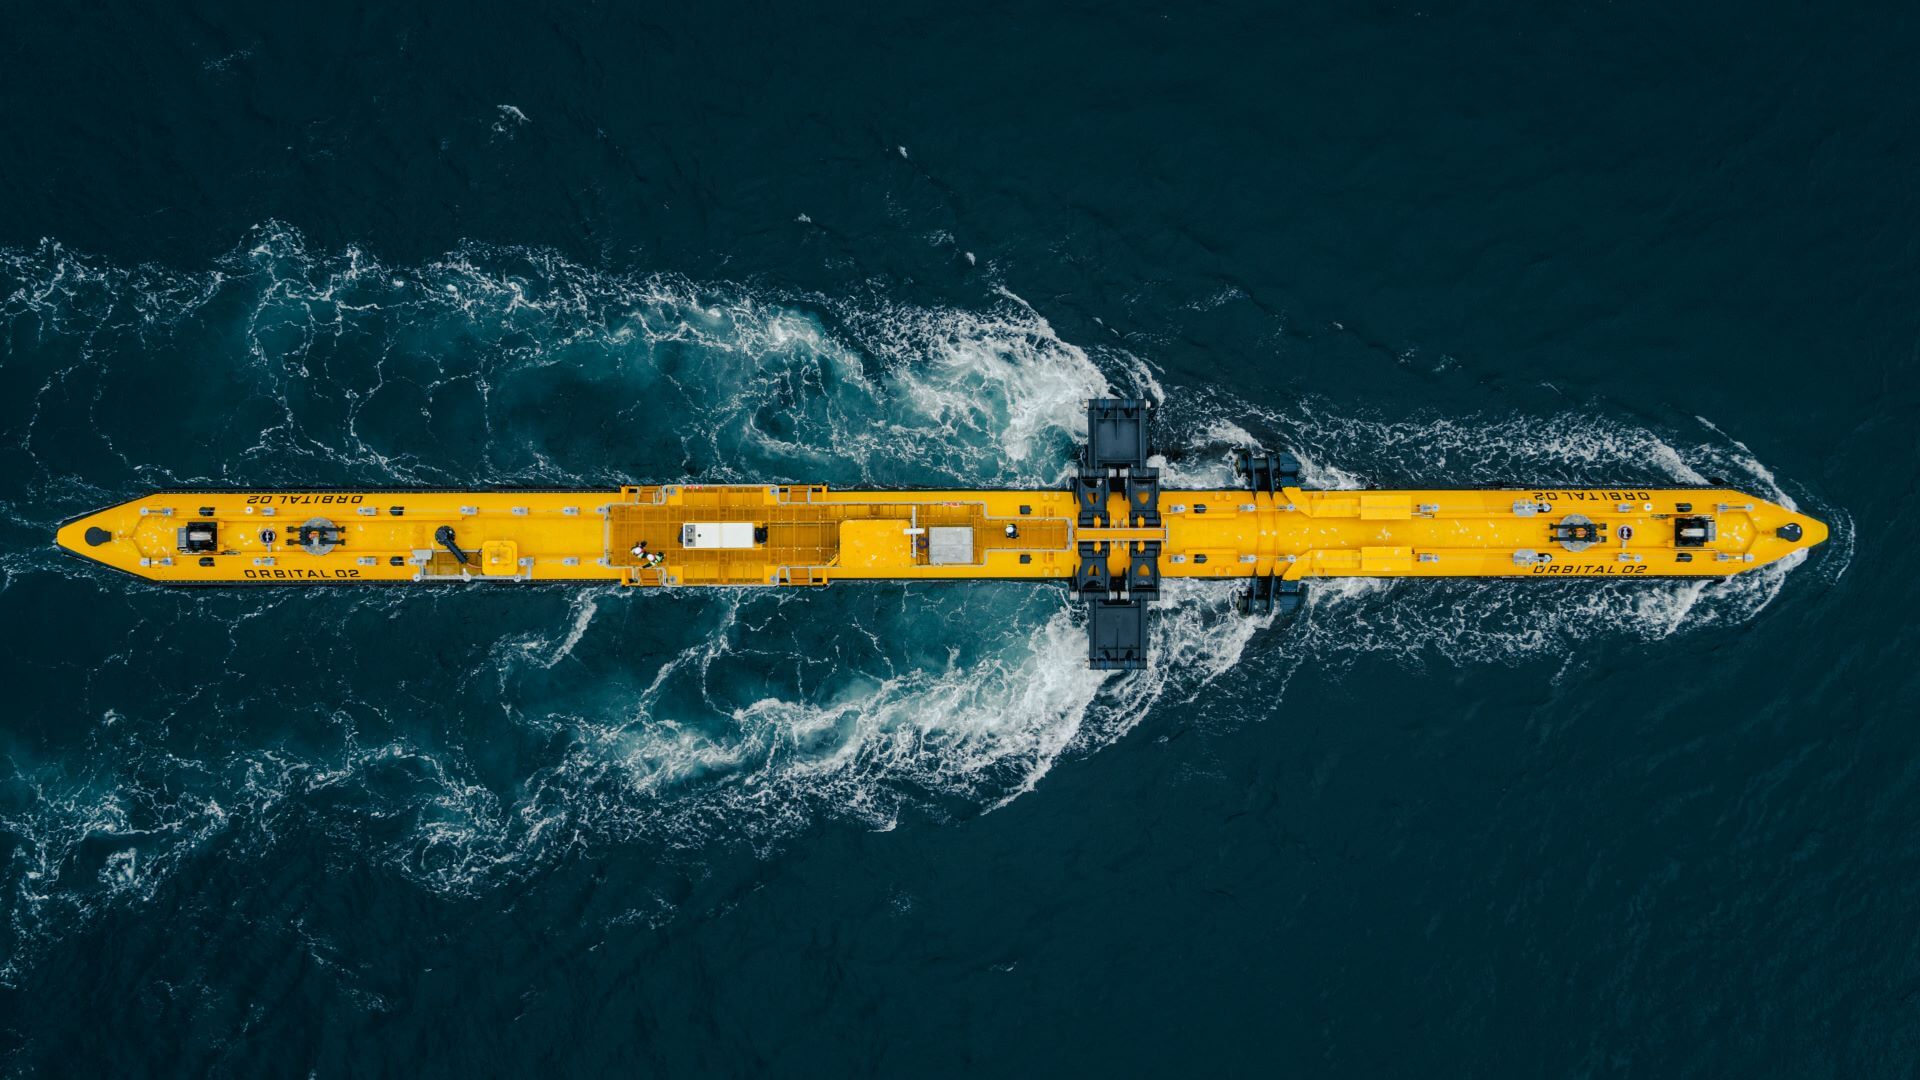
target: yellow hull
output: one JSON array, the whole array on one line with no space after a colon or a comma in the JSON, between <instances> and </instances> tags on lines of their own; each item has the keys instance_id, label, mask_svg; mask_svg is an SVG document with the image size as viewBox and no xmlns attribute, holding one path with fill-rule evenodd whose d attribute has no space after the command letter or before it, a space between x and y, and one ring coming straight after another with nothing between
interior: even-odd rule
<instances>
[{"instance_id":1,"label":"yellow hull","mask_svg":"<svg viewBox=\"0 0 1920 1080\"><path fill-rule=\"evenodd\" d=\"M73 520L58 530L58 543L70 552L150 581L172 585L443 582L456 581L616 583L639 586L819 586L838 580L1010 579L1072 580L1082 567L1082 544L1104 545L1104 565L1117 578L1137 550L1154 544L1153 570L1160 578L1473 577L1712 577L1748 571L1824 541L1825 524L1750 495L1727 489L1599 489L1324 491L1158 491L1156 526L1130 525L1125 499L1111 496L1108 527L1082 525L1072 491L832 491L825 487L668 485L593 491L161 491ZM748 547L705 547L684 545L685 525L734 522L758 529ZM1602 539L1587 545L1553 540L1553 530L1571 514L1588 519ZM299 527L318 520L338 529L336 542L299 545ZM1711 520L1713 535L1685 543L1676 534L1677 519ZM664 560L651 568L631 551L641 539ZM208 522L211 548L182 536ZM435 540L448 527L466 562Z\"/></svg>"},{"instance_id":2,"label":"yellow hull","mask_svg":"<svg viewBox=\"0 0 1920 1080\"><path fill-rule=\"evenodd\" d=\"M1089 441L1073 484L1066 490L833 491L823 486L630 486L612 490L485 491L163 491L76 519L59 529L58 543L73 553L151 581L173 585L569 582L639 586L823 586L837 580L1056 580L1087 605L1090 665L1104 670L1146 666L1146 610L1167 578L1233 579L1244 584L1243 605L1252 614L1299 607L1303 579L1326 577L1494 577L1617 578L1726 576L1770 563L1827 539L1823 523L1733 490L1645 489L1306 491L1297 486L1298 463L1285 455L1242 453L1245 490L1163 490L1146 450L1147 401L1108 399L1089 402Z\"/></svg>"}]
</instances>

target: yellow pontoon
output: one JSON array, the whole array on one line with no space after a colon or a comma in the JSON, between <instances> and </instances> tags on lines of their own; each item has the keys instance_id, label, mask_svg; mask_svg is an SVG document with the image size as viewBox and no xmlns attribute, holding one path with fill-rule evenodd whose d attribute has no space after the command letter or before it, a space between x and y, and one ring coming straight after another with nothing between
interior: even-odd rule
<instances>
[{"instance_id":1,"label":"yellow pontoon","mask_svg":"<svg viewBox=\"0 0 1920 1080\"><path fill-rule=\"evenodd\" d=\"M149 581L173 585L289 584L578 583L640 586L823 586L835 581L926 579L1015 579L1062 582L1089 606L1090 662L1097 669L1145 666L1145 604L1158 598L1162 578L1230 579L1242 584L1242 606L1256 613L1299 606L1303 579L1334 576L1608 578L1727 576L1764 565L1827 539L1824 523L1732 489L1613 487L1565 489L1308 491L1299 486L1297 462L1285 454L1241 453L1242 489L1164 490L1147 462L1145 401L1100 399L1089 405L1089 444L1071 488L1058 490L832 490L825 486L679 484L599 490L164 490L69 521L56 536L65 550Z\"/></svg>"}]
</instances>

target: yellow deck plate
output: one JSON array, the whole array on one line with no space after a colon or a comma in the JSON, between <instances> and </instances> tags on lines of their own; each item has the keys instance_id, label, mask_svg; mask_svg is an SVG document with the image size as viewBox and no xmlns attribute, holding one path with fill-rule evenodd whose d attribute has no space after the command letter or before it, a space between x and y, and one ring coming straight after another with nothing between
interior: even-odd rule
<instances>
[{"instance_id":1,"label":"yellow deck plate","mask_svg":"<svg viewBox=\"0 0 1920 1080\"><path fill-rule=\"evenodd\" d=\"M842 570L863 575L899 573L914 565L914 537L909 534L910 522L900 519L856 519L842 521L839 525L839 553L838 564Z\"/></svg>"},{"instance_id":2,"label":"yellow deck plate","mask_svg":"<svg viewBox=\"0 0 1920 1080\"><path fill-rule=\"evenodd\" d=\"M1407 547L1385 546L1369 546L1360 548L1360 565L1362 572L1371 575L1404 575L1410 572L1413 564L1412 549Z\"/></svg>"},{"instance_id":3,"label":"yellow deck plate","mask_svg":"<svg viewBox=\"0 0 1920 1080\"><path fill-rule=\"evenodd\" d=\"M1409 520L1412 516L1413 502L1405 493L1363 494L1360 499L1360 516L1362 520L1376 521L1393 520Z\"/></svg>"}]
</instances>

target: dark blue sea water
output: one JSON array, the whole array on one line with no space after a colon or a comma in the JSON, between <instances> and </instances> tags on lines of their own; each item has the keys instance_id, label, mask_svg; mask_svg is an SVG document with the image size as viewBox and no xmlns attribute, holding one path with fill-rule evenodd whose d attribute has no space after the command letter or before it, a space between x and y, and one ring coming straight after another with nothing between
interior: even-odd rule
<instances>
[{"instance_id":1,"label":"dark blue sea water","mask_svg":"<svg viewBox=\"0 0 1920 1080\"><path fill-rule=\"evenodd\" d=\"M1907 1076L1920 1060L1920 690L1913 564L1920 399L1920 20L1909 6L1550 4L799 6L188 4L0 8L0 1062L13 1075ZM1295 447L1320 485L1728 482L1831 521L1835 538L1806 561L1721 583L1411 583L1322 586L1290 627L1238 619L1224 589L1183 588L1158 613L1148 674L1085 672L1082 633L1052 587L837 587L812 595L555 589L177 592L137 585L56 554L57 521L164 485L611 485L626 481L1051 484L1064 478L1089 395L1161 399L1160 445L1177 480L1222 483L1235 446Z\"/></svg>"}]
</instances>

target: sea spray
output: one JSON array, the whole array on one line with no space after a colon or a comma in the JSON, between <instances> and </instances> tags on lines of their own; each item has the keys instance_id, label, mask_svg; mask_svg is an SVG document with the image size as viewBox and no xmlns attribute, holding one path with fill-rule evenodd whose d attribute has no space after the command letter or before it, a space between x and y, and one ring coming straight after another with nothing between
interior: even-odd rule
<instances>
[{"instance_id":1,"label":"sea spray","mask_svg":"<svg viewBox=\"0 0 1920 1080\"><path fill-rule=\"evenodd\" d=\"M45 944L111 904L144 902L198 852L237 858L316 829L352 864L386 867L438 895L470 895L539 873L579 853L638 843L687 853L743 842L762 852L825 819L882 829L991 811L1038 788L1063 761L1097 753L1177 701L1217 722L1240 714L1215 687L1248 673L1270 701L1304 665L1333 673L1382 653L1408 665L1571 662L1598 636L1652 639L1752 619L1783 587L1786 565L1717 583L1314 582L1305 612L1283 626L1234 614L1231 584L1172 582L1152 621L1153 670L1121 676L1085 670L1082 616L1053 585L841 585L824 593L530 589L523 591L179 594L112 581L52 552L44 540L61 517L139 488L191 483L612 486L627 481L1056 485L1069 473L1088 397L1127 393L1160 400L1159 448L1172 485L1231 486L1234 448L1287 446L1315 487L1773 479L1745 448L1710 425L1664 434L1607 414L1371 417L1361 403L1304 398L1277 408L1210 386L1163 387L1145 357L1064 341L1036 308L1002 288L971 309L919 307L876 292L846 298L588 268L541 250L472 244L421 265L392 266L362 248L314 252L291 227L269 222L204 272L118 267L51 243L0 252L0 403L11 438L0 452L23 480L0 526L13 541L0 584L98 612L73 651L102 710L66 717L48 753L8 759L0 821L12 844L4 880L7 980ZM203 689L151 691L163 667L199 681ZM294 664L277 682L224 677ZM160 397L189 381L193 400ZM156 384L154 370L197 373Z\"/></svg>"}]
</instances>

